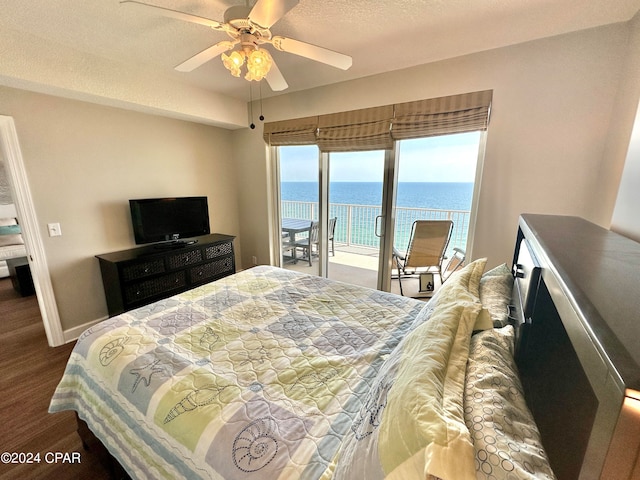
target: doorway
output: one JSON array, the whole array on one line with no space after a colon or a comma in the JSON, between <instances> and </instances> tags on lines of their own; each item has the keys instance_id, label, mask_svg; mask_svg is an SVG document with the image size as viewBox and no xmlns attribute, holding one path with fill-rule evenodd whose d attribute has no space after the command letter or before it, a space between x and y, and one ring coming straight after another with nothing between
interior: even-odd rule
<instances>
[{"instance_id":1,"label":"doorway","mask_svg":"<svg viewBox=\"0 0 640 480\"><path fill-rule=\"evenodd\" d=\"M451 259L453 248L469 253L479 173L483 156L484 132L473 132L397 141L390 150L321 153L315 145L276 148L280 174L281 220L292 215L319 222L327 234L318 236L310 264L298 261L296 267L283 263L284 267L372 288L400 293L397 275L392 260L392 250L406 251L413 222L419 219L447 219L453 221L453 233L446 256ZM419 296L419 282L416 276L414 293L409 286L409 296ZM330 219L335 219L335 231L330 228Z\"/></svg>"},{"instance_id":2,"label":"doorway","mask_svg":"<svg viewBox=\"0 0 640 480\"><path fill-rule=\"evenodd\" d=\"M333 228L328 228L328 278L338 280L346 280L351 283L371 288L377 288L379 274L384 190L384 174L385 150L355 152L337 152L329 154L329 225Z\"/></svg>"},{"instance_id":3,"label":"doorway","mask_svg":"<svg viewBox=\"0 0 640 480\"><path fill-rule=\"evenodd\" d=\"M385 178L392 152L383 150L357 152L321 153L315 145L279 147L276 151L277 165L276 169L279 173L280 224L282 232L279 255L281 267L372 288L381 288L390 262L381 262L381 258L392 255L384 250L385 242L384 234L385 216L389 209L385 200L392 196ZM305 248L311 242L311 249Z\"/></svg>"},{"instance_id":4,"label":"doorway","mask_svg":"<svg viewBox=\"0 0 640 480\"><path fill-rule=\"evenodd\" d=\"M56 304L43 245L22 156L14 121L12 117L0 116L0 159L3 163L7 174L21 229L27 251L27 256L38 302L49 346L58 346L65 343L64 337Z\"/></svg>"}]
</instances>

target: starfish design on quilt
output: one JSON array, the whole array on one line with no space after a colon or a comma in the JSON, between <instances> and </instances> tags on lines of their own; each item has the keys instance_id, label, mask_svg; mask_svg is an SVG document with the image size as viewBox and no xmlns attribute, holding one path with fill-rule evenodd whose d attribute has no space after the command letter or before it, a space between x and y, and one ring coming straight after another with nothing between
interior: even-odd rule
<instances>
[{"instance_id":1,"label":"starfish design on quilt","mask_svg":"<svg viewBox=\"0 0 640 480\"><path fill-rule=\"evenodd\" d=\"M243 359L239 366L245 366L251 364L254 368L256 364L263 364L269 358L269 354L267 350L262 346L261 346L250 351L245 351L239 352L239 356Z\"/></svg>"},{"instance_id":2,"label":"starfish design on quilt","mask_svg":"<svg viewBox=\"0 0 640 480\"><path fill-rule=\"evenodd\" d=\"M132 387L132 393L134 393L141 381L145 384L145 387L149 387L151 381L151 377L155 374L164 372L164 367L158 365L160 362L160 360L156 360L149 364L142 367L137 368L133 368L128 372L137 377Z\"/></svg>"},{"instance_id":3,"label":"starfish design on quilt","mask_svg":"<svg viewBox=\"0 0 640 480\"><path fill-rule=\"evenodd\" d=\"M99 353L99 360L102 366L107 366L116 358L121 354L128 340L128 336L117 338L109 342L103 346Z\"/></svg>"},{"instance_id":4,"label":"starfish design on quilt","mask_svg":"<svg viewBox=\"0 0 640 480\"><path fill-rule=\"evenodd\" d=\"M179 402L175 404L166 416L163 423L166 424L183 414L187 412L195 410L196 408L211 404L217 399L220 394L227 386L220 387L213 384L210 384L198 389L194 389Z\"/></svg>"}]
</instances>

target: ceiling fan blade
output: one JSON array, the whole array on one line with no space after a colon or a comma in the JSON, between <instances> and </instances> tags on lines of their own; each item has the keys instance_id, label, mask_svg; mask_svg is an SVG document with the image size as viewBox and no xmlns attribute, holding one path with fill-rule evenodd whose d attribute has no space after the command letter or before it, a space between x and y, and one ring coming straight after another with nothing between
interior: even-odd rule
<instances>
[{"instance_id":1,"label":"ceiling fan blade","mask_svg":"<svg viewBox=\"0 0 640 480\"><path fill-rule=\"evenodd\" d=\"M352 57L304 42L287 38L286 37L274 36L270 41L276 49L301 56L307 58L344 70L349 69L352 65Z\"/></svg>"},{"instance_id":2,"label":"ceiling fan blade","mask_svg":"<svg viewBox=\"0 0 640 480\"><path fill-rule=\"evenodd\" d=\"M189 72L199 67L222 53L232 49L239 41L222 41L204 50L174 68L177 70L183 72Z\"/></svg>"},{"instance_id":3,"label":"ceiling fan blade","mask_svg":"<svg viewBox=\"0 0 640 480\"><path fill-rule=\"evenodd\" d=\"M268 73L265 78L270 87L272 91L281 91L287 89L288 85L281 72L274 61Z\"/></svg>"},{"instance_id":4,"label":"ceiling fan blade","mask_svg":"<svg viewBox=\"0 0 640 480\"><path fill-rule=\"evenodd\" d=\"M269 28L279 20L290 10L298 4L300 0L257 0L248 17L250 21L264 28Z\"/></svg>"},{"instance_id":5,"label":"ceiling fan blade","mask_svg":"<svg viewBox=\"0 0 640 480\"><path fill-rule=\"evenodd\" d=\"M119 3L140 9L148 10L153 10L166 17L173 18L210 27L211 28L217 30L225 30L224 24L207 18L194 15L170 9L140 2L133 0L123 0Z\"/></svg>"}]
</instances>

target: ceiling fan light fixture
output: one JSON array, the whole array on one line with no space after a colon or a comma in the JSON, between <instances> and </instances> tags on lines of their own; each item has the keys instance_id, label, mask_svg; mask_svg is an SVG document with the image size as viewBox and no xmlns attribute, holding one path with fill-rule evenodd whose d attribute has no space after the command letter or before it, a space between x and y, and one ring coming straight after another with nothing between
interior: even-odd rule
<instances>
[{"instance_id":1,"label":"ceiling fan light fixture","mask_svg":"<svg viewBox=\"0 0 640 480\"><path fill-rule=\"evenodd\" d=\"M263 79L269 72L273 63L272 57L267 50L257 48L247 55L247 73L245 77L248 81L254 80L259 81Z\"/></svg>"},{"instance_id":2,"label":"ceiling fan light fixture","mask_svg":"<svg viewBox=\"0 0 640 480\"><path fill-rule=\"evenodd\" d=\"M243 65L245 60L245 56L244 52L240 51L233 51L230 55L222 54L221 57L223 64L230 72L234 77L239 77L241 72L241 68Z\"/></svg>"}]
</instances>

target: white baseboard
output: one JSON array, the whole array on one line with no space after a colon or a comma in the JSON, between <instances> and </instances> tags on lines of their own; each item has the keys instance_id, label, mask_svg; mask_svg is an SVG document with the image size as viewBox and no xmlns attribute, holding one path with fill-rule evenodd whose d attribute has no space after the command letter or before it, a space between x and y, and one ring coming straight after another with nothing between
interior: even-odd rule
<instances>
[{"instance_id":1,"label":"white baseboard","mask_svg":"<svg viewBox=\"0 0 640 480\"><path fill-rule=\"evenodd\" d=\"M105 320L110 317L105 316L105 317L83 324L63 331L64 340L64 344L77 340L82 333L87 329Z\"/></svg>"}]
</instances>

